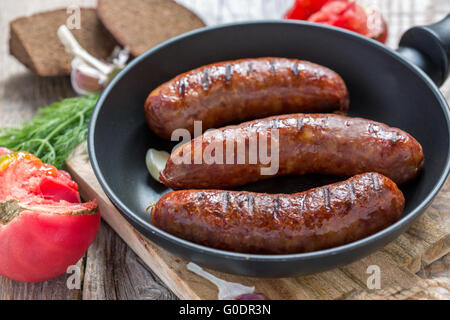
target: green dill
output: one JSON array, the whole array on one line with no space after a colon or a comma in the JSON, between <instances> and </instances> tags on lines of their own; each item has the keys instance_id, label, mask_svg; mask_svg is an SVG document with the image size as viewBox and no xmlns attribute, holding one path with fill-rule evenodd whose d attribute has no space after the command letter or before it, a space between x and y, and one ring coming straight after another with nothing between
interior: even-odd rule
<instances>
[{"instance_id":1,"label":"green dill","mask_svg":"<svg viewBox=\"0 0 450 320\"><path fill-rule=\"evenodd\" d=\"M86 97L78 97L65 99L40 109L36 115L29 121L23 124L22 128L10 128L0 129L0 146L5 147L14 151L27 151L39 157L43 162L51 164L60 169L64 166L65 161L75 147L86 139L87 135L90 117L98 99L98 95L94 94Z\"/></svg>"}]
</instances>

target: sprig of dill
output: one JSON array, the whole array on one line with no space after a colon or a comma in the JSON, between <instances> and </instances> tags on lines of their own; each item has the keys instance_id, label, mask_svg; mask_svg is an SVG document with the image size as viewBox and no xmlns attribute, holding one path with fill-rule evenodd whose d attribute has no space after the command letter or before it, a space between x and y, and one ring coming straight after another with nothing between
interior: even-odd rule
<instances>
[{"instance_id":1,"label":"sprig of dill","mask_svg":"<svg viewBox=\"0 0 450 320\"><path fill-rule=\"evenodd\" d=\"M22 128L10 128L0 129L0 146L16 151L26 151L31 153L40 158L43 162L51 164L60 169L74 148L86 139L88 130L89 120L98 98L97 93L86 97L78 97L65 99L40 109L36 115L29 121L23 124Z\"/></svg>"}]
</instances>

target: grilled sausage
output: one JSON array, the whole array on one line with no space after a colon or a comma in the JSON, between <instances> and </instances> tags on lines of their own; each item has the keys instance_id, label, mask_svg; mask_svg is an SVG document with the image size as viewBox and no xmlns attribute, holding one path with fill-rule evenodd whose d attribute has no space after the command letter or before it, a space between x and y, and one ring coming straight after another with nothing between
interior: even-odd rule
<instances>
[{"instance_id":1,"label":"grilled sausage","mask_svg":"<svg viewBox=\"0 0 450 320\"><path fill-rule=\"evenodd\" d=\"M193 122L201 119L203 129L216 128L233 123L280 114L303 112L331 112L337 110L345 112L348 108L349 102L347 89L344 82L340 76L328 68L309 62L294 59L278 58L258 58L221 62L201 67L180 75L156 88L149 96L145 104L146 119L151 129L158 135L169 140L173 131L179 128L188 129L193 135Z\"/></svg>"},{"instance_id":2,"label":"grilled sausage","mask_svg":"<svg viewBox=\"0 0 450 320\"><path fill-rule=\"evenodd\" d=\"M381 230L397 221L403 212L405 200L402 193L393 181L378 173L365 173L341 182L290 195L255 193L240 191L198 190L186 190L167 193L158 201L151 213L151 224L180 238L213 248L247 253L276 254L301 253L335 247L364 238Z\"/></svg>"},{"instance_id":3,"label":"grilled sausage","mask_svg":"<svg viewBox=\"0 0 450 320\"><path fill-rule=\"evenodd\" d=\"M294 174L319 173L348 177L357 174L372 171L382 173L400 185L414 178L423 167L424 157L421 145L409 134L399 129L389 127L384 124L359 118L353 118L332 114L293 114L271 117L211 131L179 147L173 151L159 179L162 183L174 189L218 189L235 187L275 176ZM259 142L267 140L267 151L271 150L273 141L278 144L278 150L274 149L273 160L278 155L278 171L271 175L263 175L261 169L270 166L259 155L252 165L250 154L256 143L256 133L258 137L257 152L266 150L260 148ZM214 154L215 161L208 155L211 149L216 149ZM238 160L244 153L245 159ZM222 150L215 147L222 146ZM273 136L278 132L278 137Z\"/></svg>"}]
</instances>

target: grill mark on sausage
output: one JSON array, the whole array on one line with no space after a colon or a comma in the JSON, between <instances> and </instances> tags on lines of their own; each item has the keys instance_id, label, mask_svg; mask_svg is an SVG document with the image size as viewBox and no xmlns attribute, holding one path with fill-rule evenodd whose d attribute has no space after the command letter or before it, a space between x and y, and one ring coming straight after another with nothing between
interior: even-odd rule
<instances>
[{"instance_id":1,"label":"grill mark on sausage","mask_svg":"<svg viewBox=\"0 0 450 320\"><path fill-rule=\"evenodd\" d=\"M297 62L294 62L291 67L291 68L293 72L296 77L299 75L298 64Z\"/></svg>"},{"instance_id":2,"label":"grill mark on sausage","mask_svg":"<svg viewBox=\"0 0 450 320\"><path fill-rule=\"evenodd\" d=\"M330 190L329 187L325 187L323 190L324 199L325 203L325 207L330 210L331 208L330 194Z\"/></svg>"},{"instance_id":3,"label":"grill mark on sausage","mask_svg":"<svg viewBox=\"0 0 450 320\"><path fill-rule=\"evenodd\" d=\"M271 68L271 72L274 76L276 73L276 68L275 61L273 60L270 61Z\"/></svg>"},{"instance_id":4,"label":"grill mark on sausage","mask_svg":"<svg viewBox=\"0 0 450 320\"><path fill-rule=\"evenodd\" d=\"M208 72L209 72L208 68L205 68L203 74L202 81L201 79L202 86L204 91L207 91L209 88L209 76Z\"/></svg>"},{"instance_id":5,"label":"grill mark on sausage","mask_svg":"<svg viewBox=\"0 0 450 320\"><path fill-rule=\"evenodd\" d=\"M230 84L232 76L231 71L231 66L229 63L227 66L226 64L225 76L226 84Z\"/></svg>"},{"instance_id":6,"label":"grill mark on sausage","mask_svg":"<svg viewBox=\"0 0 450 320\"><path fill-rule=\"evenodd\" d=\"M250 75L253 71L253 63L250 62L248 65L248 75Z\"/></svg>"},{"instance_id":7,"label":"grill mark on sausage","mask_svg":"<svg viewBox=\"0 0 450 320\"><path fill-rule=\"evenodd\" d=\"M394 145L402 138L398 135L398 133L394 131L392 135L391 134L391 139L390 139Z\"/></svg>"},{"instance_id":8,"label":"grill mark on sausage","mask_svg":"<svg viewBox=\"0 0 450 320\"><path fill-rule=\"evenodd\" d=\"M355 187L353 181L349 180L348 183L348 187L350 199L350 202L353 202L356 198L356 194Z\"/></svg>"},{"instance_id":9,"label":"grill mark on sausage","mask_svg":"<svg viewBox=\"0 0 450 320\"><path fill-rule=\"evenodd\" d=\"M179 93L181 97L184 97L185 95L186 83L186 79L184 76L181 80L180 78L179 85Z\"/></svg>"},{"instance_id":10,"label":"grill mark on sausage","mask_svg":"<svg viewBox=\"0 0 450 320\"><path fill-rule=\"evenodd\" d=\"M368 128L368 130L367 130L372 137L374 137L378 138L381 129L378 125L373 123L369 123Z\"/></svg>"},{"instance_id":11,"label":"grill mark on sausage","mask_svg":"<svg viewBox=\"0 0 450 320\"><path fill-rule=\"evenodd\" d=\"M373 184L373 188L375 191L379 191L380 189L380 184L378 178L378 176L373 173L371 173L370 176Z\"/></svg>"},{"instance_id":12,"label":"grill mark on sausage","mask_svg":"<svg viewBox=\"0 0 450 320\"><path fill-rule=\"evenodd\" d=\"M199 204L203 201L205 197L205 192L203 191L198 192L195 196L195 202L198 208L198 204Z\"/></svg>"},{"instance_id":13,"label":"grill mark on sausage","mask_svg":"<svg viewBox=\"0 0 450 320\"><path fill-rule=\"evenodd\" d=\"M273 215L274 219L278 220L279 213L280 209L280 199L278 195L276 196L275 196L274 200Z\"/></svg>"}]
</instances>

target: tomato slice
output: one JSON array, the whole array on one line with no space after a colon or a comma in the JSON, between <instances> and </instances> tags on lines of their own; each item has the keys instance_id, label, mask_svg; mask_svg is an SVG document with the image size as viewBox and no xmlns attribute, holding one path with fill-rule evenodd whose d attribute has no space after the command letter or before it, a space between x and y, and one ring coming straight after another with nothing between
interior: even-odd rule
<instances>
[{"instance_id":1,"label":"tomato slice","mask_svg":"<svg viewBox=\"0 0 450 320\"><path fill-rule=\"evenodd\" d=\"M313 22L344 28L361 34L384 43L387 38L387 26L386 22L380 13L375 10L365 8L359 5L355 1L345 0L296 0L292 8L285 14L284 18L291 19L307 20Z\"/></svg>"},{"instance_id":2,"label":"tomato slice","mask_svg":"<svg viewBox=\"0 0 450 320\"><path fill-rule=\"evenodd\" d=\"M367 16L364 9L360 6L353 2L332 1L323 6L321 10L308 18L308 21L320 23L343 28L365 35L368 33L367 22Z\"/></svg>"},{"instance_id":3,"label":"tomato slice","mask_svg":"<svg viewBox=\"0 0 450 320\"><path fill-rule=\"evenodd\" d=\"M326 3L331 0L296 0L292 8L283 16L287 19L294 19L305 20L309 18L312 14L320 10ZM346 0L341 0L344 1Z\"/></svg>"}]
</instances>

